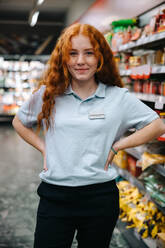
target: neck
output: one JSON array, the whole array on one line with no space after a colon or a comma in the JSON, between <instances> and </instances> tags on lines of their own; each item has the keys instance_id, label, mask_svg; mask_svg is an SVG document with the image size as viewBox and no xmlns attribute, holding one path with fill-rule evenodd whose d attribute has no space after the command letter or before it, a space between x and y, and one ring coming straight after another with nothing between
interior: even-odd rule
<instances>
[{"instance_id":1,"label":"neck","mask_svg":"<svg viewBox=\"0 0 165 248\"><path fill-rule=\"evenodd\" d=\"M72 80L71 84L73 91L83 99L87 98L88 97L93 94L96 90L98 85L95 80L84 81L80 81Z\"/></svg>"}]
</instances>

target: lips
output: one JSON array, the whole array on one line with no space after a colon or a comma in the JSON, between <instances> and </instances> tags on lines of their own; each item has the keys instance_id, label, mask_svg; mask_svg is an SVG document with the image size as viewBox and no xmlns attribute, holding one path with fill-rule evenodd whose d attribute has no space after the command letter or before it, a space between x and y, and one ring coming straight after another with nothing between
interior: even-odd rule
<instances>
[{"instance_id":1,"label":"lips","mask_svg":"<svg viewBox=\"0 0 165 248\"><path fill-rule=\"evenodd\" d=\"M82 69L75 69L75 71L82 73L88 71L88 69L84 68L80 68Z\"/></svg>"}]
</instances>

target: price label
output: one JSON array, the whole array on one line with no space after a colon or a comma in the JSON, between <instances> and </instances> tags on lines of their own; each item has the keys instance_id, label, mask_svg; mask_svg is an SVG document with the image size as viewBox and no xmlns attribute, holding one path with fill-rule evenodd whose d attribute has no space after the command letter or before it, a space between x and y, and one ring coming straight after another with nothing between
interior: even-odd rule
<instances>
[{"instance_id":1,"label":"price label","mask_svg":"<svg viewBox=\"0 0 165 248\"><path fill-rule=\"evenodd\" d=\"M149 39L149 37L145 37L144 41L143 39L143 44L144 44L148 43Z\"/></svg>"},{"instance_id":2,"label":"price label","mask_svg":"<svg viewBox=\"0 0 165 248\"><path fill-rule=\"evenodd\" d=\"M157 66L156 69L156 73L161 73L162 68L160 67L162 66Z\"/></svg>"},{"instance_id":3,"label":"price label","mask_svg":"<svg viewBox=\"0 0 165 248\"><path fill-rule=\"evenodd\" d=\"M142 44L142 39L140 39L136 41L136 45L138 45Z\"/></svg>"},{"instance_id":4,"label":"price label","mask_svg":"<svg viewBox=\"0 0 165 248\"><path fill-rule=\"evenodd\" d=\"M157 101L155 103L155 108L158 109L163 109L163 104L164 106L163 102Z\"/></svg>"},{"instance_id":5,"label":"price label","mask_svg":"<svg viewBox=\"0 0 165 248\"><path fill-rule=\"evenodd\" d=\"M165 73L165 66L161 66L161 73Z\"/></svg>"},{"instance_id":6,"label":"price label","mask_svg":"<svg viewBox=\"0 0 165 248\"><path fill-rule=\"evenodd\" d=\"M152 34L149 38L150 43L151 42L155 40L154 34L153 36Z\"/></svg>"},{"instance_id":7,"label":"price label","mask_svg":"<svg viewBox=\"0 0 165 248\"><path fill-rule=\"evenodd\" d=\"M165 32L161 32L163 33L159 33L159 39L165 38Z\"/></svg>"}]
</instances>

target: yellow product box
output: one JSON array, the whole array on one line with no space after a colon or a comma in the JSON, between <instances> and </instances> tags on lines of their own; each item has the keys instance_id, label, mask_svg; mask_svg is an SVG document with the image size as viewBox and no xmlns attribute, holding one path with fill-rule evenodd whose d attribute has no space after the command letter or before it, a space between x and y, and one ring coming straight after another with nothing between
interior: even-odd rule
<instances>
[{"instance_id":1,"label":"yellow product box","mask_svg":"<svg viewBox=\"0 0 165 248\"><path fill-rule=\"evenodd\" d=\"M123 169L127 169L128 164L127 159L127 153L125 151L121 150L122 151L118 151L117 155L114 156L113 162L119 167Z\"/></svg>"}]
</instances>

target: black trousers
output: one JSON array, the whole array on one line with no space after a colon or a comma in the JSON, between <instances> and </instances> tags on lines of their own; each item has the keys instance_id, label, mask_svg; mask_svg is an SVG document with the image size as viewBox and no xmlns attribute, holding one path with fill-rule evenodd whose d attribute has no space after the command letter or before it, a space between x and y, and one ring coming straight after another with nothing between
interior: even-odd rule
<instances>
[{"instance_id":1,"label":"black trousers","mask_svg":"<svg viewBox=\"0 0 165 248\"><path fill-rule=\"evenodd\" d=\"M85 186L73 187L60 186L48 184L43 182L39 185L38 192L40 199L37 215L37 220L35 233L34 248L70 248L74 237L75 231L77 231L76 238L78 242L78 248L108 248L110 243L111 238L119 213L119 192L115 182L115 180L112 181Z\"/></svg>"}]
</instances>

